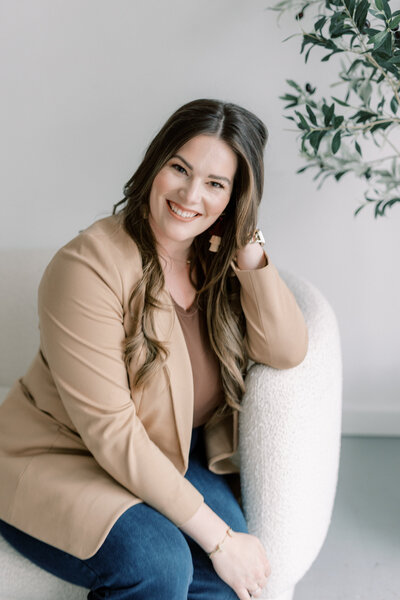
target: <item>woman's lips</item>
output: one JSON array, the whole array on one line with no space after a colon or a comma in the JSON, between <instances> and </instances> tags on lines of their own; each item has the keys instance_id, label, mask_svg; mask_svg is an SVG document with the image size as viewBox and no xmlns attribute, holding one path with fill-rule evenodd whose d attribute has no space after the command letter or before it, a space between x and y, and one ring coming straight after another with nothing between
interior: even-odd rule
<instances>
[{"instance_id":1,"label":"woman's lips","mask_svg":"<svg viewBox=\"0 0 400 600\"><path fill-rule=\"evenodd\" d=\"M186 209L178 204L167 199L167 206L169 211L173 216L179 220L186 222L190 222L200 216L200 214L193 211L186 210ZM189 214L193 216L184 216L185 214Z\"/></svg>"}]
</instances>

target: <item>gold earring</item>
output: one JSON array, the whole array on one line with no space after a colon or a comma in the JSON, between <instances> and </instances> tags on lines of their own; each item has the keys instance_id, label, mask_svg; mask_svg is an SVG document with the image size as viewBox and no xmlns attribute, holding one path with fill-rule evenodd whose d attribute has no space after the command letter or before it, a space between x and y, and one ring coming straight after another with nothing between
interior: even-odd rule
<instances>
[{"instance_id":1,"label":"gold earring","mask_svg":"<svg viewBox=\"0 0 400 600\"><path fill-rule=\"evenodd\" d=\"M209 251L214 252L214 253L218 251L221 241L221 237L217 235L212 235L209 240L210 245L209 250Z\"/></svg>"},{"instance_id":2,"label":"gold earring","mask_svg":"<svg viewBox=\"0 0 400 600\"><path fill-rule=\"evenodd\" d=\"M216 253L218 250L221 243L221 236L223 232L223 216L226 214L223 212L215 223L210 231L211 235L209 239L210 246L209 251Z\"/></svg>"}]
</instances>

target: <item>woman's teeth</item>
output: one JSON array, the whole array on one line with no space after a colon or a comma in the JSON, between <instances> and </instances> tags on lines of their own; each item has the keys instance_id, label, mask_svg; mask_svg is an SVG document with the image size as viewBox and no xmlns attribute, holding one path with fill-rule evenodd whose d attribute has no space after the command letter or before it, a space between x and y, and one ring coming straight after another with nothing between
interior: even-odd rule
<instances>
[{"instance_id":1,"label":"woman's teeth","mask_svg":"<svg viewBox=\"0 0 400 600\"><path fill-rule=\"evenodd\" d=\"M170 201L168 201L171 209L174 213L184 218L190 218L195 216L199 213L193 212L183 211L181 210L174 204Z\"/></svg>"}]
</instances>

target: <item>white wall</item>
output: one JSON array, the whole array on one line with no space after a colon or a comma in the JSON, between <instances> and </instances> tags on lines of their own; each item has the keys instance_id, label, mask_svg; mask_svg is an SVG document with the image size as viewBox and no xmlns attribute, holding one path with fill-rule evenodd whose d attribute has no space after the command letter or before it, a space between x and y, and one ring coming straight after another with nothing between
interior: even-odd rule
<instances>
[{"instance_id":1,"label":"white wall","mask_svg":"<svg viewBox=\"0 0 400 600\"><path fill-rule=\"evenodd\" d=\"M278 27L275 13L265 10L269 0L170 0L166 2L151 0L2 0L0 6L1 106L1 196L0 247L59 247L96 219L110 213L113 204L122 197L122 187L134 171L148 142L172 111L185 102L198 97L214 97L241 103L264 119L270 134L266 155L266 191L259 219L267 238L267 251L277 267L288 268L309 279L325 294L337 313L343 343L345 431L400 433L400 339L398 308L400 304L399 261L400 206L378 222L367 211L354 218L353 213L362 198L362 183L347 175L338 183L328 180L318 192L312 174L295 175L302 163L291 123L283 117L283 103L278 97L287 91L286 77L302 83L308 81L329 92L328 83L334 79L333 63L320 63L320 50L313 50L307 66L299 54L300 37L282 43L283 39L298 30L292 15L285 15Z\"/></svg>"}]
</instances>

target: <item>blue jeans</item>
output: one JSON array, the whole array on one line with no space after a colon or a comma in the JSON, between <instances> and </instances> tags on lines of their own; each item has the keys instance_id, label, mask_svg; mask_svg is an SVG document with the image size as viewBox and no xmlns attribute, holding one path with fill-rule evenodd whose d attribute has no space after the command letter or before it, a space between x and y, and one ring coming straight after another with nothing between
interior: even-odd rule
<instances>
[{"instance_id":1,"label":"blue jeans","mask_svg":"<svg viewBox=\"0 0 400 600\"><path fill-rule=\"evenodd\" d=\"M62 579L89 589L88 600L110 599L115 600L163 600L167 599L182 600L237 600L237 594L215 573L211 561L199 545L162 514L144 502L130 508L122 514L113 526L101 547L92 557L83 560L32 537L0 520L0 533L14 548L37 565ZM185 476L203 495L205 502L234 530L248 533L243 513L231 489L226 476L214 474L208 470L205 455L202 426L193 429L188 470Z\"/></svg>"}]
</instances>

